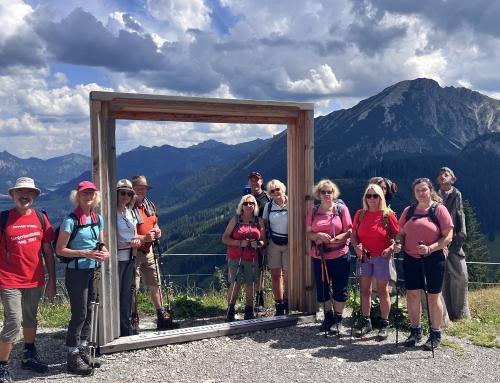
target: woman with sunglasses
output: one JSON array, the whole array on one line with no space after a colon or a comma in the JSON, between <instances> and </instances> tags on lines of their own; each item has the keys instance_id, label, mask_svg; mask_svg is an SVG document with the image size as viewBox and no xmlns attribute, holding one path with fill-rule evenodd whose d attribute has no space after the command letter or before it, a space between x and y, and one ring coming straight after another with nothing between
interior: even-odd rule
<instances>
[{"instance_id":1,"label":"woman with sunglasses","mask_svg":"<svg viewBox=\"0 0 500 383\"><path fill-rule=\"evenodd\" d=\"M117 238L118 244L117 248L119 280L120 304L120 336L126 336L133 335L133 330L131 324L131 318L132 304L136 289L135 284L135 257L132 250L140 247L142 243L141 238L137 234L136 226L138 221L133 209L135 202L135 193L132 187L132 183L126 179L122 179L117 182Z\"/></svg>"},{"instance_id":2,"label":"woman with sunglasses","mask_svg":"<svg viewBox=\"0 0 500 383\"><path fill-rule=\"evenodd\" d=\"M389 293L388 285L390 277L390 260L394 252L394 242L393 238L399 231L398 221L393 211L387 208L383 190L378 184L368 184L363 196L363 208L357 211L354 218L351 241L361 264L360 283L361 305L362 317L355 335L360 337L373 330L370 318L372 285L372 277L376 279L377 293L380 301L381 325L378 335L378 340L384 340L388 337L389 315L391 303Z\"/></svg>"},{"instance_id":3,"label":"woman with sunglasses","mask_svg":"<svg viewBox=\"0 0 500 383\"><path fill-rule=\"evenodd\" d=\"M78 375L91 375L89 344L91 313L91 307L90 303L94 294L94 272L99 262L103 262L109 259L109 253L103 243L103 232L104 222L101 216L95 210L100 202L100 194L95 185L89 181L81 181L76 189L71 192L70 199L76 209L69 216L65 217L59 229L59 234L56 245L56 254L66 262L65 284L70 303L71 315L66 336L66 345L68 350L67 359L67 370ZM99 367L101 363L96 361L93 367Z\"/></svg>"},{"instance_id":4,"label":"woman with sunglasses","mask_svg":"<svg viewBox=\"0 0 500 383\"><path fill-rule=\"evenodd\" d=\"M347 288L350 263L350 254L348 244L351 233L352 222L348 208L341 200L337 200L340 193L337 185L325 178L316 184L313 191L316 198L320 200L321 204L315 206L309 210L306 223L307 236L312 242L310 253L312 259L317 291L317 301L323 303L324 309L324 319L320 327L320 331L329 331L332 326L336 325L335 333L339 335L344 306L348 298ZM333 306L330 300L330 284L332 284L333 298Z\"/></svg>"},{"instance_id":5,"label":"woman with sunglasses","mask_svg":"<svg viewBox=\"0 0 500 383\"><path fill-rule=\"evenodd\" d=\"M267 183L267 192L272 196L272 201L267 203L264 207L263 216L264 222L266 226L268 236L267 257L268 265L271 271L272 287L275 300L276 315L284 315L288 313L288 296L287 292L288 282L288 215L287 208L288 198L285 193L286 191L286 186L278 180L274 179Z\"/></svg>"},{"instance_id":6,"label":"woman with sunglasses","mask_svg":"<svg viewBox=\"0 0 500 383\"><path fill-rule=\"evenodd\" d=\"M394 249L397 253L403 247L404 255L403 264L405 279L407 306L411 326L410 335L405 342L405 346L413 347L422 339L421 314L421 295L422 289L426 289L431 326L429 338L424 345L424 349L433 350L441 344L441 329L443 314L443 308L440 295L443 284L447 246L451 241L453 234L453 223L450 215L428 178L417 178L412 185L412 190L417 203L404 209L399 221L400 230L397 236L397 243Z\"/></svg>"},{"instance_id":7,"label":"woman with sunglasses","mask_svg":"<svg viewBox=\"0 0 500 383\"><path fill-rule=\"evenodd\" d=\"M235 319L235 306L241 284L245 283L246 301L244 319L250 319L254 318L254 310L253 299L255 292L255 284L257 276L258 266L258 252L263 250L266 239L263 219L258 217L259 210L255 196L248 194L242 197L236 210L237 215L232 218L228 224L222 236L222 242L228 246L227 256L228 262L228 274L230 285L227 292L228 306L226 322L233 322Z\"/></svg>"}]
</instances>

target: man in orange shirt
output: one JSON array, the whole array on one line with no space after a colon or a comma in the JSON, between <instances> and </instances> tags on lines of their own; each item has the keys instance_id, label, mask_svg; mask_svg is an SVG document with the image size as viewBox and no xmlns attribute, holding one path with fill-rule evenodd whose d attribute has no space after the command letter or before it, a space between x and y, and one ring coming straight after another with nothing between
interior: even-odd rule
<instances>
[{"instance_id":1,"label":"man in orange shirt","mask_svg":"<svg viewBox=\"0 0 500 383\"><path fill-rule=\"evenodd\" d=\"M133 188L136 194L136 200L135 209L138 218L137 231L137 235L145 235L145 243L137 250L136 265L136 286L140 286L140 278L142 273L144 281L150 292L151 300L155 307L157 312L157 329L162 330L162 329L177 328L177 324L173 323L170 313L164 310L161 293L161 284L159 272L152 248L152 243L161 237L161 230L158 225L158 219L154 203L146 197L147 191L152 188L148 184L145 175L133 176L132 181Z\"/></svg>"}]
</instances>

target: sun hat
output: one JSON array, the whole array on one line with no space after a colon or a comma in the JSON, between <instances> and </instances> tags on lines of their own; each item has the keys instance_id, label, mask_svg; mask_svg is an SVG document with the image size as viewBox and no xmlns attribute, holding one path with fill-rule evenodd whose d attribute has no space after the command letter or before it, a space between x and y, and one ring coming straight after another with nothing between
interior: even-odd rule
<instances>
[{"instance_id":1,"label":"sun hat","mask_svg":"<svg viewBox=\"0 0 500 383\"><path fill-rule=\"evenodd\" d=\"M96 186L93 182L87 181L81 181L78 185L76 190L78 191L76 192L81 192L82 190L86 190L91 189L89 190L97 191L98 190Z\"/></svg>"},{"instance_id":2,"label":"sun hat","mask_svg":"<svg viewBox=\"0 0 500 383\"><path fill-rule=\"evenodd\" d=\"M136 175L132 177L132 185L135 186L145 186L149 189L152 189L152 187L148 185L146 177L143 175Z\"/></svg>"},{"instance_id":3,"label":"sun hat","mask_svg":"<svg viewBox=\"0 0 500 383\"><path fill-rule=\"evenodd\" d=\"M129 190L133 192L135 192L134 191L132 187L132 183L127 179L121 179L117 182L116 189L119 190Z\"/></svg>"},{"instance_id":4,"label":"sun hat","mask_svg":"<svg viewBox=\"0 0 500 383\"><path fill-rule=\"evenodd\" d=\"M23 189L21 188L31 189L36 191L36 195L37 197L41 194L41 190L35 186L34 180L32 178L26 177L21 177L16 180L16 181L15 185L8 190L9 193L12 197L12 191L16 189Z\"/></svg>"}]
</instances>

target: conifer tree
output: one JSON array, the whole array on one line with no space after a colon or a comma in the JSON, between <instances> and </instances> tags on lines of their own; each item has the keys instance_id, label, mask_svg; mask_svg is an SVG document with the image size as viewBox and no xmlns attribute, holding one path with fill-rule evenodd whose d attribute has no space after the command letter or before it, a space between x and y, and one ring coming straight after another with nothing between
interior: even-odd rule
<instances>
[{"instance_id":1,"label":"conifer tree","mask_svg":"<svg viewBox=\"0 0 500 383\"><path fill-rule=\"evenodd\" d=\"M463 247L467 261L485 262L489 262L489 251L486 242L486 236L480 231L480 227L473 208L466 199L464 202L464 208L466 223L467 237ZM483 265L472 264L468 266L469 282L487 282L487 266ZM471 287L475 287L473 283Z\"/></svg>"}]
</instances>

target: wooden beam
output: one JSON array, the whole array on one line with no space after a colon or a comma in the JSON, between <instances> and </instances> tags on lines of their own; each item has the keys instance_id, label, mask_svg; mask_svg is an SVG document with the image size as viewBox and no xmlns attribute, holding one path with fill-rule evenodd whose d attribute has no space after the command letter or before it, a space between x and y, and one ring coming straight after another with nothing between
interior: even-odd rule
<instances>
[{"instance_id":1,"label":"wooden beam","mask_svg":"<svg viewBox=\"0 0 500 383\"><path fill-rule=\"evenodd\" d=\"M224 323L164 331L144 332L138 335L122 337L100 347L100 352L105 354L124 351L165 345L170 344L190 342L190 341L257 331L286 327L299 324L307 323L311 323L315 321L315 316L302 316L290 315L288 316L268 317L238 321L230 323Z\"/></svg>"}]
</instances>

